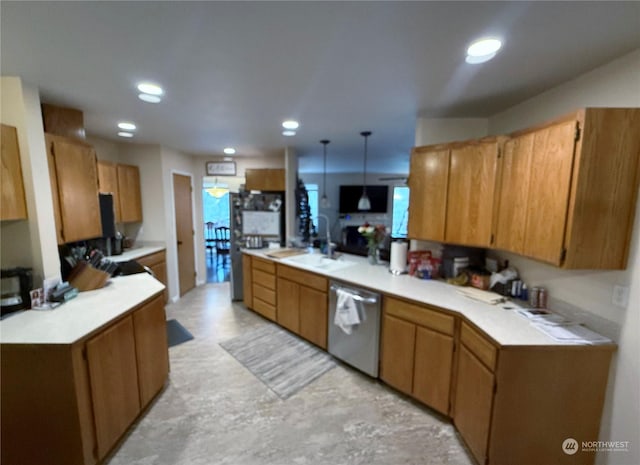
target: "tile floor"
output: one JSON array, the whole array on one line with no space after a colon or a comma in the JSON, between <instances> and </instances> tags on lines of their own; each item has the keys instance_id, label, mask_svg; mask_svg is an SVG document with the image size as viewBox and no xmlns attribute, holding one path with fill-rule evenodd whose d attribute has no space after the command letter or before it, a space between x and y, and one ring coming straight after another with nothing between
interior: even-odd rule
<instances>
[{"instance_id":1,"label":"tile floor","mask_svg":"<svg viewBox=\"0 0 640 465\"><path fill-rule=\"evenodd\" d=\"M203 285L188 293L178 303L167 306L167 318L175 318L194 334L195 339L170 349L171 374L168 385L108 460L109 465L293 465L297 464L330 465L410 465L473 465L472 461L453 427L446 419L390 389L385 385L341 364L288 399L283 401L219 346L218 342L231 338L245 330L266 324L264 320L238 303L229 301L229 282Z\"/></svg>"}]
</instances>

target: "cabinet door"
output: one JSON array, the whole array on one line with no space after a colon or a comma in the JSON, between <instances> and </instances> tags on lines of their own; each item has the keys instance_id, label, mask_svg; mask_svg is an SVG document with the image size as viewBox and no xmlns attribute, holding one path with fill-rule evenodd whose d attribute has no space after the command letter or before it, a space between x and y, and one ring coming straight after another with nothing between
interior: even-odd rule
<instances>
[{"instance_id":1,"label":"cabinet door","mask_svg":"<svg viewBox=\"0 0 640 465\"><path fill-rule=\"evenodd\" d=\"M165 313L163 297L157 297L134 312L133 317L135 336L135 345L140 401L140 405L144 408L163 387L168 375L169 363Z\"/></svg>"},{"instance_id":2,"label":"cabinet door","mask_svg":"<svg viewBox=\"0 0 640 465\"><path fill-rule=\"evenodd\" d=\"M251 309L253 308L252 289L252 268L251 257L243 254L242 258L243 276L243 302L246 307Z\"/></svg>"},{"instance_id":3,"label":"cabinet door","mask_svg":"<svg viewBox=\"0 0 640 465\"><path fill-rule=\"evenodd\" d=\"M524 248L524 254L553 264L560 264L562 255L573 164L575 141L576 121L570 120L535 131L531 165L530 195L527 207L527 221Z\"/></svg>"},{"instance_id":4,"label":"cabinet door","mask_svg":"<svg viewBox=\"0 0 640 465\"><path fill-rule=\"evenodd\" d=\"M246 190L275 191L286 191L285 173L285 169L248 169L244 171L246 180L245 185Z\"/></svg>"},{"instance_id":5,"label":"cabinet door","mask_svg":"<svg viewBox=\"0 0 640 465\"><path fill-rule=\"evenodd\" d=\"M133 322L132 317L128 316L87 342L86 346L96 431L99 458L103 458L138 415L140 409L140 405Z\"/></svg>"},{"instance_id":6,"label":"cabinet door","mask_svg":"<svg viewBox=\"0 0 640 465\"><path fill-rule=\"evenodd\" d=\"M445 235L445 222L447 203L447 186L449 174L449 148L440 150L434 149L423 150L417 147L412 153L410 165L410 174L408 182L410 189L411 197L409 205L408 236L412 238L428 240L444 241Z\"/></svg>"},{"instance_id":7,"label":"cabinet door","mask_svg":"<svg viewBox=\"0 0 640 465\"><path fill-rule=\"evenodd\" d=\"M20 157L16 128L2 124L0 141L1 147L1 178L0 183L1 193L0 216L0 220L14 220L27 218L27 212Z\"/></svg>"},{"instance_id":8,"label":"cabinet door","mask_svg":"<svg viewBox=\"0 0 640 465\"><path fill-rule=\"evenodd\" d=\"M526 134L509 140L505 143L502 170L502 177L499 198L499 206L498 219L496 227L496 238L495 247L522 254L524 250L525 232L527 217L527 207L530 190L531 164L533 154L534 134Z\"/></svg>"},{"instance_id":9,"label":"cabinet door","mask_svg":"<svg viewBox=\"0 0 640 465\"><path fill-rule=\"evenodd\" d=\"M143 218L142 211L139 168L137 166L117 164L117 171L118 187L119 195L121 222L141 222Z\"/></svg>"},{"instance_id":10,"label":"cabinet door","mask_svg":"<svg viewBox=\"0 0 640 465\"><path fill-rule=\"evenodd\" d=\"M494 388L494 375L462 344L458 361L455 397L455 403L453 419L456 426L478 463L485 464L490 427Z\"/></svg>"},{"instance_id":11,"label":"cabinet door","mask_svg":"<svg viewBox=\"0 0 640 465\"><path fill-rule=\"evenodd\" d=\"M300 329L299 303L300 299L300 285L286 279L277 278L277 308L276 321L282 326L297 334L299 333Z\"/></svg>"},{"instance_id":12,"label":"cabinet door","mask_svg":"<svg viewBox=\"0 0 640 465\"><path fill-rule=\"evenodd\" d=\"M380 367L380 378L393 387L407 394L412 395L414 364L415 335L416 325L384 314L383 322L381 364Z\"/></svg>"},{"instance_id":13,"label":"cabinet door","mask_svg":"<svg viewBox=\"0 0 640 465\"><path fill-rule=\"evenodd\" d=\"M53 161L54 161L63 241L67 243L101 236L102 232L98 194L98 182L95 151L89 146L60 137L49 135L51 143L50 148Z\"/></svg>"},{"instance_id":14,"label":"cabinet door","mask_svg":"<svg viewBox=\"0 0 640 465\"><path fill-rule=\"evenodd\" d=\"M327 342L328 306L327 293L323 292L304 286L300 286L299 295L299 326L300 336L326 350L327 348Z\"/></svg>"},{"instance_id":15,"label":"cabinet door","mask_svg":"<svg viewBox=\"0 0 640 465\"><path fill-rule=\"evenodd\" d=\"M48 135L45 135L45 138L47 146L47 157L49 173L49 177L52 195L52 199L57 242L59 244L65 243L62 228L62 222L58 184L55 160L52 149L52 141Z\"/></svg>"},{"instance_id":16,"label":"cabinet door","mask_svg":"<svg viewBox=\"0 0 640 465\"><path fill-rule=\"evenodd\" d=\"M498 143L494 141L488 142L477 141L468 143L451 149L450 173L449 178L445 238L446 242L464 245L485 247L491 245L491 240L494 210L494 200L497 168L498 164Z\"/></svg>"},{"instance_id":17,"label":"cabinet door","mask_svg":"<svg viewBox=\"0 0 640 465\"><path fill-rule=\"evenodd\" d=\"M99 160L97 164L99 187L99 192L102 193L112 194L115 213L115 220L117 223L121 222L120 205L116 164L109 162Z\"/></svg>"},{"instance_id":18,"label":"cabinet door","mask_svg":"<svg viewBox=\"0 0 640 465\"><path fill-rule=\"evenodd\" d=\"M413 388L414 397L447 416L449 411L449 398L454 344L452 337L418 326L416 330L415 353Z\"/></svg>"}]
</instances>

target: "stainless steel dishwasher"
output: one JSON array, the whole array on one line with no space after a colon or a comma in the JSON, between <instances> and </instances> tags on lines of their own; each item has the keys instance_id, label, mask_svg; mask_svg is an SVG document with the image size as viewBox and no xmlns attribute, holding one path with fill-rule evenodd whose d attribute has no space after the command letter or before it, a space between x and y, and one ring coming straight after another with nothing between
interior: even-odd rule
<instances>
[{"instance_id":1,"label":"stainless steel dishwasher","mask_svg":"<svg viewBox=\"0 0 640 465\"><path fill-rule=\"evenodd\" d=\"M381 297L379 294L336 281L331 281L330 290L328 332L328 351L335 357L373 377L378 377L379 346L380 328ZM363 317L361 323L353 326L351 334L347 334L338 326L334 322L336 312L337 294L337 289L343 289L351 294Z\"/></svg>"}]
</instances>

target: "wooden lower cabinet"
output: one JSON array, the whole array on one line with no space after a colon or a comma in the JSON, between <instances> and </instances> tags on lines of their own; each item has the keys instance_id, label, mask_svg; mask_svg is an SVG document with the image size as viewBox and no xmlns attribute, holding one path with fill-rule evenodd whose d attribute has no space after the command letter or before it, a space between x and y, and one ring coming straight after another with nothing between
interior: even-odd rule
<instances>
[{"instance_id":1,"label":"wooden lower cabinet","mask_svg":"<svg viewBox=\"0 0 640 465\"><path fill-rule=\"evenodd\" d=\"M136 259L141 265L146 266L152 271L157 280L161 282L165 286L164 295L164 302L168 303L168 285L166 259L166 251L162 250Z\"/></svg>"},{"instance_id":2,"label":"wooden lower cabinet","mask_svg":"<svg viewBox=\"0 0 640 465\"><path fill-rule=\"evenodd\" d=\"M128 312L116 321L81 340L71 344L0 344L1 388L0 463L25 465L54 464L77 465L93 465L102 461L125 433L151 399L160 392L166 382L168 370L168 351L166 339L166 318L161 293Z\"/></svg>"},{"instance_id":3,"label":"wooden lower cabinet","mask_svg":"<svg viewBox=\"0 0 640 465\"><path fill-rule=\"evenodd\" d=\"M277 314L276 321L282 326L320 347L327 350L328 297L327 291L328 283L326 278L315 274L278 264L277 269Z\"/></svg>"},{"instance_id":4,"label":"wooden lower cabinet","mask_svg":"<svg viewBox=\"0 0 640 465\"><path fill-rule=\"evenodd\" d=\"M98 457L104 457L140 412L140 403L136 357L136 345L134 339L133 319L130 315L87 342L86 347L96 431Z\"/></svg>"},{"instance_id":5,"label":"wooden lower cabinet","mask_svg":"<svg viewBox=\"0 0 640 465\"><path fill-rule=\"evenodd\" d=\"M414 397L432 408L446 415L449 413L450 395L454 348L454 338L455 320L453 316L426 307L387 297L384 303L384 311L382 331L382 345L380 367L381 371L380 376L383 381L395 388Z\"/></svg>"},{"instance_id":6,"label":"wooden lower cabinet","mask_svg":"<svg viewBox=\"0 0 640 465\"><path fill-rule=\"evenodd\" d=\"M487 450L494 390L494 375L463 345L459 354L456 388L454 423L477 461L481 464L486 463Z\"/></svg>"},{"instance_id":7,"label":"wooden lower cabinet","mask_svg":"<svg viewBox=\"0 0 640 465\"><path fill-rule=\"evenodd\" d=\"M610 363L615 345L593 346L505 346L499 347L464 321L461 325L459 350L452 415L453 422L478 463L491 465L594 464L595 452L578 451L575 455L566 455L562 449L562 442L569 437L579 442L598 440Z\"/></svg>"},{"instance_id":8,"label":"wooden lower cabinet","mask_svg":"<svg viewBox=\"0 0 640 465\"><path fill-rule=\"evenodd\" d=\"M138 310L133 314L134 334L136 345L136 359L140 404L141 408L146 407L157 393L161 390L168 376L169 368L168 346L166 324L166 316L162 297L158 297Z\"/></svg>"}]
</instances>

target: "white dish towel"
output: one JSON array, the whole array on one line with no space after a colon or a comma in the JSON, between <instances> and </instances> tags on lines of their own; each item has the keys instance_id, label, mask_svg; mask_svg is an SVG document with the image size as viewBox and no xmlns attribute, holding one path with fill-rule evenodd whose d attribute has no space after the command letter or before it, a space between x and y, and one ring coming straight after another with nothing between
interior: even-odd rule
<instances>
[{"instance_id":1,"label":"white dish towel","mask_svg":"<svg viewBox=\"0 0 640 465\"><path fill-rule=\"evenodd\" d=\"M354 325L358 325L361 321L360 315L358 309L358 304L354 298L354 296L351 292L341 289L337 289L336 292L337 296L335 313L334 324L341 328L347 335L351 334Z\"/></svg>"}]
</instances>

